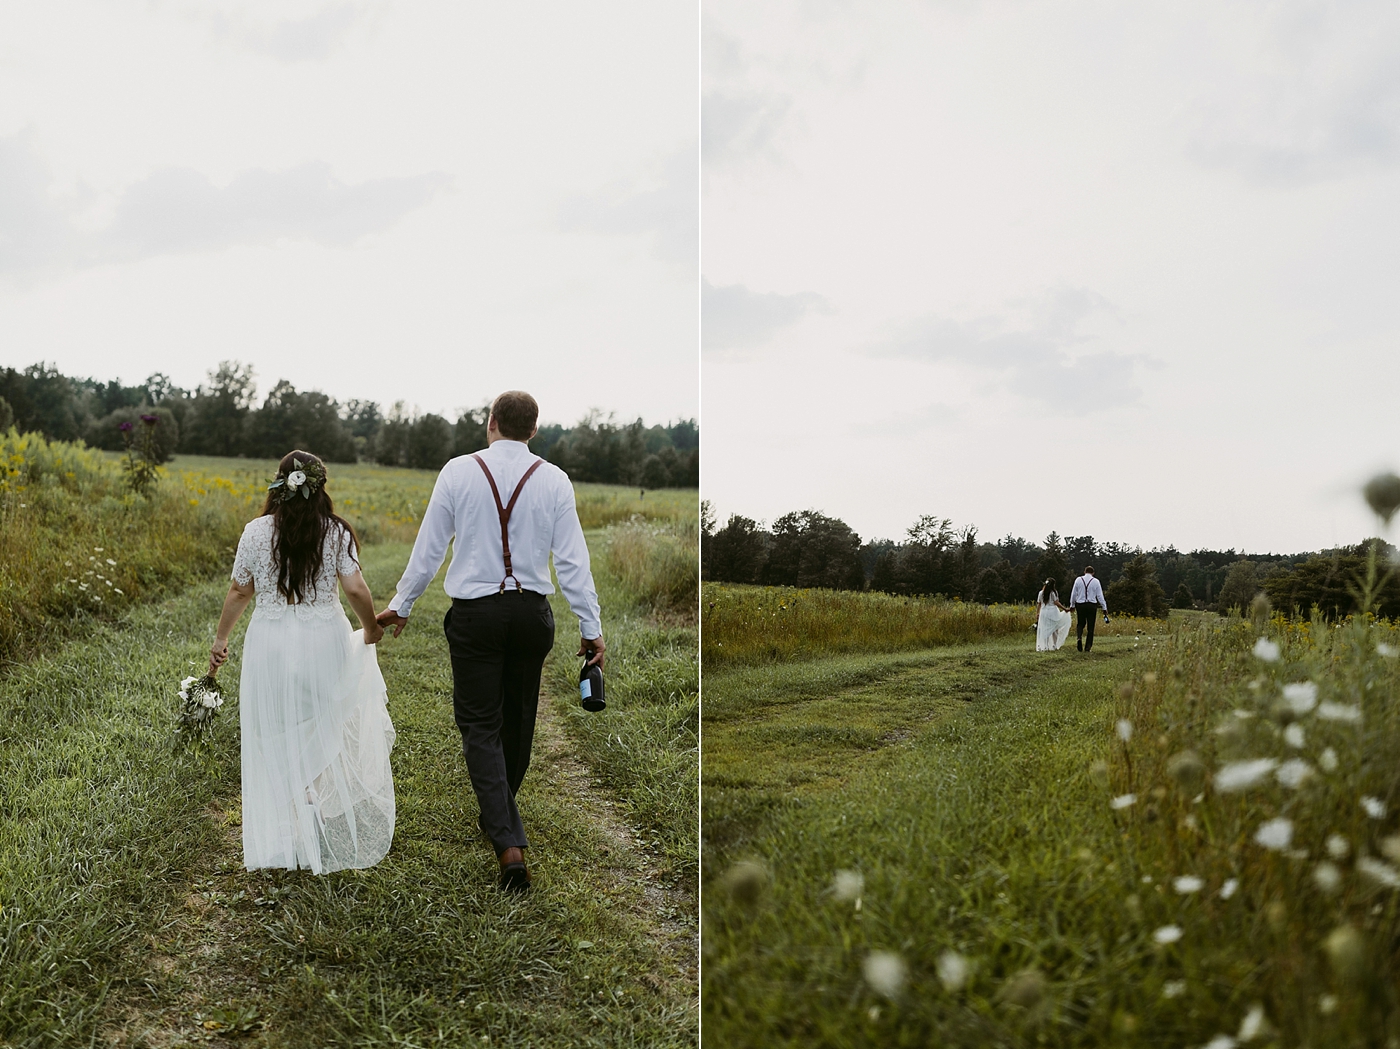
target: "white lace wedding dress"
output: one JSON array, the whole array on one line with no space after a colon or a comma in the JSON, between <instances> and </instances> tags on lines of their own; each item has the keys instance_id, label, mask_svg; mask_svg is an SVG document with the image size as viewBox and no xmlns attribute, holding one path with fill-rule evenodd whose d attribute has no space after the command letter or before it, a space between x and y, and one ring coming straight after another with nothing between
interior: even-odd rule
<instances>
[{"instance_id":1,"label":"white lace wedding dress","mask_svg":"<svg viewBox=\"0 0 1400 1049\"><path fill-rule=\"evenodd\" d=\"M363 644L363 631L353 631L340 603L337 576L359 570L346 532L333 524L328 532L314 592L299 604L289 605L277 590L278 573L272 557L273 517L263 516L246 525L236 553L232 576L240 585L254 584L256 603L244 644L239 701L242 751L242 823L246 868L307 868L315 873L372 866L389 851L395 820L395 802L389 756L396 735L386 709L386 691L374 647Z\"/></svg>"},{"instance_id":2,"label":"white lace wedding dress","mask_svg":"<svg viewBox=\"0 0 1400 1049\"><path fill-rule=\"evenodd\" d=\"M1059 649L1066 640L1072 624L1072 617L1070 612L1060 610L1056 604L1058 597L1057 593L1051 592L1048 602L1042 603L1038 594L1037 603L1039 610L1037 624L1036 651L1054 651Z\"/></svg>"}]
</instances>

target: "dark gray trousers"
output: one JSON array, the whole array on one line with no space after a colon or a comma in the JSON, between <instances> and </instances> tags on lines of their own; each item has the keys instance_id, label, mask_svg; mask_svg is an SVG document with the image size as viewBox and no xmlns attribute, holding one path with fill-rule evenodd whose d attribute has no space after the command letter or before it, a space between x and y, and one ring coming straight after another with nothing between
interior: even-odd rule
<instances>
[{"instance_id":1,"label":"dark gray trousers","mask_svg":"<svg viewBox=\"0 0 1400 1049\"><path fill-rule=\"evenodd\" d=\"M1100 607L1097 603L1077 603L1075 607L1077 627L1076 633L1077 639L1077 649L1084 651L1090 651L1093 645L1096 620ZM1083 636L1087 625L1087 643Z\"/></svg>"},{"instance_id":2,"label":"dark gray trousers","mask_svg":"<svg viewBox=\"0 0 1400 1049\"><path fill-rule=\"evenodd\" d=\"M499 854L509 847L529 847L515 799L530 762L543 663L554 642L554 619L546 597L529 591L511 591L476 599L454 599L443 621L453 670L455 722L462 735L464 755L481 814L480 825Z\"/></svg>"}]
</instances>

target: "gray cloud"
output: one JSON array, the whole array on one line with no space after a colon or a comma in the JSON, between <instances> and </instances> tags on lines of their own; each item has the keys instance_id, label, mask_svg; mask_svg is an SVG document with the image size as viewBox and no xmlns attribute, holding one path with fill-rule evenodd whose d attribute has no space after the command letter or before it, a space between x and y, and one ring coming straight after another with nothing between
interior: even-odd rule
<instances>
[{"instance_id":1,"label":"gray cloud","mask_svg":"<svg viewBox=\"0 0 1400 1049\"><path fill-rule=\"evenodd\" d=\"M1156 363L1140 355L1111 351L1071 352L1093 341L1082 329L1089 320L1115 314L1111 303L1090 290L1062 287L1007 311L962 322L934 315L914 322L896 338L872 350L872 355L959 364L982 373L995 385L1068 414L1083 415L1140 399L1142 391L1136 382L1138 368Z\"/></svg>"},{"instance_id":2,"label":"gray cloud","mask_svg":"<svg viewBox=\"0 0 1400 1049\"><path fill-rule=\"evenodd\" d=\"M701 141L704 164L707 169L725 163L774 153L776 139L791 111L791 98L787 95L754 87L749 83L752 65L737 38L725 32L710 15L702 19L702 69L704 84L701 107Z\"/></svg>"},{"instance_id":3,"label":"gray cloud","mask_svg":"<svg viewBox=\"0 0 1400 1049\"><path fill-rule=\"evenodd\" d=\"M1400 18L1392 5L1374 2L1336 5L1306 2L1280 5L1258 31L1260 55L1238 57L1239 66L1217 68L1208 92L1190 108L1191 130L1187 153L1203 165L1233 168L1261 182L1297 183L1337 176L1359 166L1391 165L1400 159Z\"/></svg>"},{"instance_id":4,"label":"gray cloud","mask_svg":"<svg viewBox=\"0 0 1400 1049\"><path fill-rule=\"evenodd\" d=\"M830 308L824 297L812 293L784 294L755 292L741 284L717 286L702 278L702 349L708 351L751 348L762 344L783 328L797 322L811 312L827 312Z\"/></svg>"},{"instance_id":5,"label":"gray cloud","mask_svg":"<svg viewBox=\"0 0 1400 1049\"><path fill-rule=\"evenodd\" d=\"M565 231L632 236L643 235L652 237L653 252L657 258L686 267L688 273L693 274L698 263L699 241L698 167L695 149L691 147L672 155L662 166L652 185L640 189L635 182L619 182L596 193L570 199L559 209L558 226Z\"/></svg>"},{"instance_id":6,"label":"gray cloud","mask_svg":"<svg viewBox=\"0 0 1400 1049\"><path fill-rule=\"evenodd\" d=\"M351 3L334 3L305 18L282 20L271 25L255 25L217 13L209 16L216 38L255 53L288 62L324 59L330 55L345 37L361 13L359 5Z\"/></svg>"},{"instance_id":7,"label":"gray cloud","mask_svg":"<svg viewBox=\"0 0 1400 1049\"><path fill-rule=\"evenodd\" d=\"M127 187L117 201L113 220L105 227L90 232L79 227L76 202L55 194L52 177L26 134L0 140L0 273L18 275L60 268L139 259L165 254L217 250L235 245L268 244L291 237L338 248L390 227L409 212L424 205L450 184L450 176L435 174L374 179L354 185L341 182L322 161L277 172L250 170L237 175L226 187L216 187L205 175L187 168L164 168Z\"/></svg>"}]
</instances>

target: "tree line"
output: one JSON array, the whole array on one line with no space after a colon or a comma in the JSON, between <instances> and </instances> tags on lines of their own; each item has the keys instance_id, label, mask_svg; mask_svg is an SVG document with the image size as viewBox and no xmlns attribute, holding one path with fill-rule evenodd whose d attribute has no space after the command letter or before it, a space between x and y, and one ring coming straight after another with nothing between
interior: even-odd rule
<instances>
[{"instance_id":1,"label":"tree line","mask_svg":"<svg viewBox=\"0 0 1400 1049\"><path fill-rule=\"evenodd\" d=\"M117 451L123 447L121 423L134 423L144 414L156 415L155 442L160 462L178 453L278 459L291 448L303 448L333 462L373 461L384 465L437 469L452 457L485 447L489 405L466 409L454 419L410 410L400 401L385 410L378 402L358 399L341 402L319 391L298 391L289 381L279 380L259 403L252 365L225 360L194 390L181 389L159 372L138 385L66 376L46 364L0 369L0 432L12 426L57 440L82 440L94 447ZM646 488L699 487L699 428L694 420L647 426L641 419L621 424L595 410L571 427L543 424L530 444L533 451L565 470L576 481L634 485Z\"/></svg>"},{"instance_id":2,"label":"tree line","mask_svg":"<svg viewBox=\"0 0 1400 1049\"><path fill-rule=\"evenodd\" d=\"M976 526L955 527L950 519L925 514L899 540L864 540L842 521L813 510L785 514L768 527L735 513L720 527L708 502L702 504L702 578L719 582L882 591L890 594L936 596L985 604L1032 601L1047 579L1054 580L1062 601L1068 604L1071 581L1091 564L1105 587L1109 609L1140 616L1165 617L1172 607L1223 612L1249 606L1259 592L1265 594L1275 608L1308 612L1315 606L1330 617L1356 611L1358 582L1366 573L1369 549L1374 545L1381 565L1389 564L1395 548L1378 539L1332 550L1285 555L1199 549L1185 553L1171 546L1146 550L1127 544L1052 533L1040 544L1009 535L995 542L979 541ZM1380 614L1400 616L1400 578L1388 577L1380 591Z\"/></svg>"}]
</instances>

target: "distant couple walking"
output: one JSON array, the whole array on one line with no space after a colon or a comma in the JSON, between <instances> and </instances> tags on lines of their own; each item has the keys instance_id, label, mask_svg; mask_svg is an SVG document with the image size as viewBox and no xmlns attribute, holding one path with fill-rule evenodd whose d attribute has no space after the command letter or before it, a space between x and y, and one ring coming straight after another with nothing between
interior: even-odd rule
<instances>
[{"instance_id":1,"label":"distant couple walking","mask_svg":"<svg viewBox=\"0 0 1400 1049\"><path fill-rule=\"evenodd\" d=\"M1071 594L1071 603L1077 623L1077 650L1086 652L1092 650L1097 614L1101 608L1107 623L1107 607L1101 583L1096 577L1093 567L1089 566L1074 582ZM1055 579L1047 579L1037 597L1037 651L1056 651L1063 645L1068 636L1071 620L1070 609L1059 602Z\"/></svg>"},{"instance_id":2,"label":"distant couple walking","mask_svg":"<svg viewBox=\"0 0 1400 1049\"><path fill-rule=\"evenodd\" d=\"M453 678L453 710L479 811L478 827L496 849L502 889L522 892L531 882L522 851L529 845L515 799L530 761L543 663L554 642L549 558L580 627L579 653L601 668L605 650L588 552L567 474L531 453L527 443L536 433L538 406L529 394L514 390L497 396L491 407L485 450L451 459L439 475L395 598L377 615L361 572L359 544L352 526L333 511L324 462L310 453L295 450L282 459L261 515L247 526L237 548L230 587L210 655L211 674L228 659L230 632L250 602L257 599L244 643L240 695L244 864L248 868L308 868L314 873L373 866L389 851L397 812L389 756L396 733L386 710L386 690L373 647L389 628L397 638L452 545L452 559L443 585L452 602L443 621ZM343 590L363 629L353 633L339 601Z\"/></svg>"}]
</instances>

